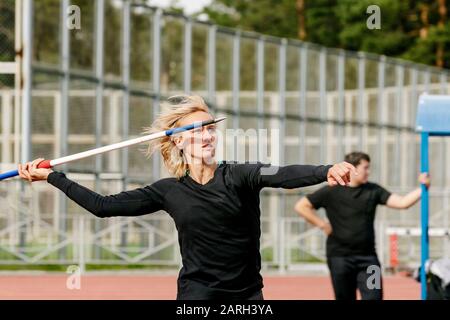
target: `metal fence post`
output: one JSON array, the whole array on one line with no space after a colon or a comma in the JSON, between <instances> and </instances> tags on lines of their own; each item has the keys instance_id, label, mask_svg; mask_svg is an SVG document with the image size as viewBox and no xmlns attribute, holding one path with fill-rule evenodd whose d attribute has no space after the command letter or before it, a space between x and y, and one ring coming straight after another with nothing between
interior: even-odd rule
<instances>
[{"instance_id":1,"label":"metal fence post","mask_svg":"<svg viewBox=\"0 0 450 320\"><path fill-rule=\"evenodd\" d=\"M359 117L358 116L360 138L359 136L359 149L363 151L366 145L366 140L364 126L364 120L365 122L364 115L365 115L364 110L364 100L363 100L365 84L365 54L362 52L358 52L358 97L357 101Z\"/></svg>"},{"instance_id":2,"label":"metal fence post","mask_svg":"<svg viewBox=\"0 0 450 320\"><path fill-rule=\"evenodd\" d=\"M395 109L396 113L395 118L397 129L396 135L395 152L395 156L396 158L394 162L394 182L395 180L398 186L400 181L402 168L401 164L402 160L401 145L400 140L401 142L401 136L402 130L401 132L402 108L403 100L402 93L402 89L404 85L404 69L403 65L396 65L396 86L397 88L395 104Z\"/></svg>"},{"instance_id":3,"label":"metal fence post","mask_svg":"<svg viewBox=\"0 0 450 320\"><path fill-rule=\"evenodd\" d=\"M14 100L14 138L16 139L13 144L14 148L13 158L13 162L17 163L21 161L20 156L20 149L19 136L20 122L22 119L20 118L21 98L21 84L23 79L22 77L21 68L23 61L23 57L18 53L22 51L23 42L22 40L24 35L23 32L24 23L23 20L25 17L25 10L23 10L23 1L15 1L15 19L14 23L15 29L15 52L16 50L15 59L15 74L14 83L15 87Z\"/></svg>"},{"instance_id":4,"label":"metal fence post","mask_svg":"<svg viewBox=\"0 0 450 320\"><path fill-rule=\"evenodd\" d=\"M95 139L96 147L100 147L102 143L103 125L103 91L104 87L103 83L104 63L103 57L104 51L103 41L104 41L103 35L104 31L104 0L98 0L96 3L95 36L95 75L98 80L96 84L95 111L96 118L95 119L96 126L95 130ZM101 185L100 174L102 170L102 155L97 155L95 159L95 184L94 188L97 193L101 193ZM100 228L100 219L94 219L94 229L97 234ZM97 260L100 256L100 248L96 245L94 255Z\"/></svg>"},{"instance_id":5,"label":"metal fence post","mask_svg":"<svg viewBox=\"0 0 450 320\"><path fill-rule=\"evenodd\" d=\"M320 153L320 163L325 163L326 155L326 133L325 135L326 127L326 68L326 49L322 48L319 54L319 92L320 118L321 122L320 129L320 147L319 145Z\"/></svg>"},{"instance_id":6,"label":"metal fence post","mask_svg":"<svg viewBox=\"0 0 450 320\"><path fill-rule=\"evenodd\" d=\"M412 106L417 108L417 102L418 98L417 87L418 74L416 68L411 69L411 84L412 88L411 93L411 100ZM410 149L411 163L417 164L414 160L416 158L417 142L417 135L413 133L411 133L413 142ZM415 185L417 168L415 164L410 167L409 177L410 175L410 185ZM414 123L415 119L410 119L410 123Z\"/></svg>"},{"instance_id":7,"label":"metal fence post","mask_svg":"<svg viewBox=\"0 0 450 320\"><path fill-rule=\"evenodd\" d=\"M264 126L264 121L263 117L264 109L264 56L265 42L263 37L259 37L257 41L257 50L256 54L257 68L257 77L256 82L257 98L256 109L257 107L258 118L257 123L258 127L258 131L262 130ZM258 153L258 158L263 157L263 155L260 149ZM258 147L259 149L259 142Z\"/></svg>"},{"instance_id":8,"label":"metal fence post","mask_svg":"<svg viewBox=\"0 0 450 320\"><path fill-rule=\"evenodd\" d=\"M232 67L232 105L234 114L233 115L233 129L237 130L239 127L239 123L240 115L239 117L240 99L240 33L238 30L234 35L233 41L232 62L233 66Z\"/></svg>"},{"instance_id":9,"label":"metal fence post","mask_svg":"<svg viewBox=\"0 0 450 320\"><path fill-rule=\"evenodd\" d=\"M384 125L384 97L385 75L385 56L380 56L378 67L378 89L377 100L378 118L378 122L382 125ZM386 131L385 127L381 127L379 130L378 135L377 154L378 182L384 183L385 176L383 173L383 158L385 153L384 147Z\"/></svg>"},{"instance_id":10,"label":"metal fence post","mask_svg":"<svg viewBox=\"0 0 450 320\"><path fill-rule=\"evenodd\" d=\"M60 44L61 64L61 68L63 76L60 89L61 93L60 119L59 120L60 125L59 144L60 156L68 155L68 128L69 124L68 117L69 97L70 75L70 38L69 29L66 24L67 22L67 14L70 3L70 0L62 0L60 8L60 24L61 40ZM67 231L67 227L66 223L67 219L67 198L63 193L59 193L59 219L60 231L59 240L60 242L64 240L64 235ZM64 247L59 251L60 259L66 258L66 248ZM63 165L60 170L67 171L67 165Z\"/></svg>"},{"instance_id":11,"label":"metal fence post","mask_svg":"<svg viewBox=\"0 0 450 320\"><path fill-rule=\"evenodd\" d=\"M184 91L187 95L191 93L191 72L192 66L191 67L192 60L191 62L192 52L192 22L190 18L187 18L185 22L184 43Z\"/></svg>"},{"instance_id":12,"label":"metal fence post","mask_svg":"<svg viewBox=\"0 0 450 320\"><path fill-rule=\"evenodd\" d=\"M338 126L338 134L337 149L338 159L343 161L344 157L345 142L344 140L345 134L344 136L345 108L345 97L344 93L345 83L345 50L340 50L338 58L338 65L337 69L338 79L338 120L340 124Z\"/></svg>"},{"instance_id":13,"label":"metal fence post","mask_svg":"<svg viewBox=\"0 0 450 320\"><path fill-rule=\"evenodd\" d=\"M280 116L279 127L280 132L279 135L279 165L283 165L285 160L286 146L285 142L286 130L286 96L286 62L287 40L282 38L279 48L279 55L278 60L279 64L278 69L278 92L279 96L278 107L278 112ZM284 272L285 257L284 246L284 234L283 217L286 210L286 194L282 190L279 194L279 212L276 216L278 234L277 238L279 242L278 257L279 261L280 271ZM275 146L272 146L271 153L273 153Z\"/></svg>"},{"instance_id":14,"label":"metal fence post","mask_svg":"<svg viewBox=\"0 0 450 320\"><path fill-rule=\"evenodd\" d=\"M280 235L279 240L280 238L280 242L279 246L280 246L279 252L280 256L279 263L279 267L278 271L280 275L284 275L286 272L286 254L285 250L286 250L285 221L284 217L279 218L280 229Z\"/></svg>"},{"instance_id":15,"label":"metal fence post","mask_svg":"<svg viewBox=\"0 0 450 320\"><path fill-rule=\"evenodd\" d=\"M21 143L22 141L21 150L21 162L24 163L30 160L31 152L31 115L32 99L31 95L32 87L32 79L33 75L32 68L33 33L33 0L23 0L23 43L23 59L22 63L23 73L23 85L22 108L22 132Z\"/></svg>"},{"instance_id":16,"label":"metal fence post","mask_svg":"<svg viewBox=\"0 0 450 320\"><path fill-rule=\"evenodd\" d=\"M447 187L449 183L449 179L447 179L447 176L449 171L447 168L447 153L446 155L447 150L446 145L447 147L447 141L448 137L440 137L441 143L440 142L440 147L442 151L441 156L441 160L440 167L439 169L443 178L443 183L442 187L445 188ZM442 73L441 75L440 73L440 88L439 90L440 94L446 94L447 92L445 85L446 87L447 78L446 74Z\"/></svg>"},{"instance_id":17,"label":"metal fence post","mask_svg":"<svg viewBox=\"0 0 450 320\"><path fill-rule=\"evenodd\" d=\"M122 109L122 139L124 140L128 139L129 133L129 129L130 87L130 24L130 1L127 0L123 2L122 22L123 20L122 47L122 82L124 89L123 88ZM124 148L121 150L122 160L121 167L122 177L122 189L125 190L128 184L129 156L128 148ZM124 247L127 245L127 226L121 226L121 246ZM121 218L125 220L127 218Z\"/></svg>"},{"instance_id":18,"label":"metal fence post","mask_svg":"<svg viewBox=\"0 0 450 320\"><path fill-rule=\"evenodd\" d=\"M304 164L306 160L306 105L307 83L307 67L308 69L307 60L307 43L303 43L299 50L299 90L300 94L299 101L299 112L301 119L299 126L299 132L300 142L299 151L300 153L299 158L300 164Z\"/></svg>"},{"instance_id":19,"label":"metal fence post","mask_svg":"<svg viewBox=\"0 0 450 320\"><path fill-rule=\"evenodd\" d=\"M22 21L23 43L23 49L22 70L23 80L21 126L21 163L24 163L30 160L31 152L31 117L32 97L31 93L32 89L32 76L33 78L32 63L33 37L33 0L23 0L23 17ZM26 241L26 231L24 227L21 227L19 233L19 247L24 248ZM21 198L18 194L17 196L19 215L19 221L21 222L28 218L23 214ZM20 186L20 194L25 194L25 182L21 179Z\"/></svg>"},{"instance_id":20,"label":"metal fence post","mask_svg":"<svg viewBox=\"0 0 450 320\"><path fill-rule=\"evenodd\" d=\"M210 25L208 31L208 75L207 80L208 78L208 101L214 105L216 104L216 76L215 72L216 64L216 33L217 27L214 25Z\"/></svg>"},{"instance_id":21,"label":"metal fence post","mask_svg":"<svg viewBox=\"0 0 450 320\"><path fill-rule=\"evenodd\" d=\"M79 223L78 230L79 228L78 237L78 261L79 269L81 274L84 274L86 270L85 246L84 235L85 237L85 220L83 215L79 215Z\"/></svg>"},{"instance_id":22,"label":"metal fence post","mask_svg":"<svg viewBox=\"0 0 450 320\"><path fill-rule=\"evenodd\" d=\"M152 76L153 92L154 96L153 101L153 110L152 115L154 120L156 118L159 112L160 95L161 95L160 89L161 53L161 19L162 13L161 9L157 9L153 16L153 27L152 44L153 48L152 63ZM153 181L157 180L160 175L160 155L157 153L155 153L152 158L152 177Z\"/></svg>"}]
</instances>

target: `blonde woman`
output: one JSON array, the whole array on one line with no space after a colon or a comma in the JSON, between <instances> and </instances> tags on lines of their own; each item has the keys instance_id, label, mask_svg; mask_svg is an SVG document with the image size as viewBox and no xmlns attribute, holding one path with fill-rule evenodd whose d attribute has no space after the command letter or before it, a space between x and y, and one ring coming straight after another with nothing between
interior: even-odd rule
<instances>
[{"instance_id":1,"label":"blonde woman","mask_svg":"<svg viewBox=\"0 0 450 320\"><path fill-rule=\"evenodd\" d=\"M183 265L179 273L177 299L263 299L262 291L263 283L260 273L261 266L260 247L260 190L265 187L292 189L312 185L327 181L329 185L347 184L354 167L346 162L330 166L292 165L277 168L272 174L262 174L261 168L271 166L259 163L249 164L218 162L214 159L217 140L216 125L212 124L193 130L183 132L173 137L166 137L149 144L148 154L157 151L161 153L165 166L173 177L162 179L144 187L107 196L100 195L68 179L65 174L47 169L36 169L41 158L19 166L20 177L30 181L45 180L61 190L71 199L96 216L102 218L116 216L139 216L162 210L166 211L173 219L177 228ZM160 115L146 133L168 129L214 118L202 98L198 96L181 96L169 101Z\"/></svg>"}]
</instances>

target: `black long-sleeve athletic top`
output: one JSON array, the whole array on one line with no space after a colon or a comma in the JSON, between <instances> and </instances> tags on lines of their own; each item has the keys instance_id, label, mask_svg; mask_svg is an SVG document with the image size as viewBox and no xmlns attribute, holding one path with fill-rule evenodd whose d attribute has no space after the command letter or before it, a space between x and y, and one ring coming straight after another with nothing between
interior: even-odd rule
<instances>
[{"instance_id":1,"label":"black long-sleeve athletic top","mask_svg":"<svg viewBox=\"0 0 450 320\"><path fill-rule=\"evenodd\" d=\"M139 216L162 210L166 211L173 219L177 228L183 267L179 274L177 299L245 299L260 290L263 286L262 278L260 274L261 265L260 246L260 190L264 187L284 188L288 189L313 185L326 181L326 176L330 166L293 165L277 167L259 163L250 164L221 162L217 167L211 180L202 186L188 175L181 178L166 178L144 187L129 191L124 191L114 195L103 196L92 191L67 178L63 173L55 171L48 175L47 181L62 191L71 199L84 208L98 217L127 216Z\"/></svg>"}]
</instances>

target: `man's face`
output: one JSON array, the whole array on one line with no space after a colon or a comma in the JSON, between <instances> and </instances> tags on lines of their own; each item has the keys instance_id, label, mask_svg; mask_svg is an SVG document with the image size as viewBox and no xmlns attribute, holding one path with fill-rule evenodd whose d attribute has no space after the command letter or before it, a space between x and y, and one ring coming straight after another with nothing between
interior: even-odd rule
<instances>
[{"instance_id":1,"label":"man's face","mask_svg":"<svg viewBox=\"0 0 450 320\"><path fill-rule=\"evenodd\" d=\"M356 177L354 174L351 174L351 180L357 182L355 183L363 184L368 182L368 180L370 173L370 162L367 162L369 161L363 159L363 160L359 161L361 162L356 166L355 167L358 174Z\"/></svg>"}]
</instances>

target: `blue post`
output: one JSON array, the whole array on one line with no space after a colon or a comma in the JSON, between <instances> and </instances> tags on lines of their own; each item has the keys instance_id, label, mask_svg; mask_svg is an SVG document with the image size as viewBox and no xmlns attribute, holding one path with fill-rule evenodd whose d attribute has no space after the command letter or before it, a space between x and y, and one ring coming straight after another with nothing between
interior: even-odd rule
<instances>
[{"instance_id":1,"label":"blue post","mask_svg":"<svg viewBox=\"0 0 450 320\"><path fill-rule=\"evenodd\" d=\"M421 287L421 296L422 300L426 300L427 296L427 286L425 264L428 259L429 255L429 240L428 236L429 208L429 197L428 190L423 183L421 186L422 191L421 198L421 226L422 230L421 235L421 271L420 275ZM428 132L421 132L421 173L429 172L429 149L428 144L429 136Z\"/></svg>"}]
</instances>

